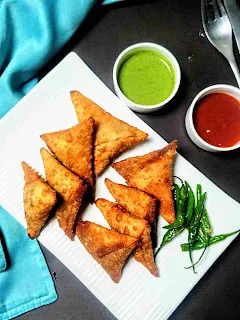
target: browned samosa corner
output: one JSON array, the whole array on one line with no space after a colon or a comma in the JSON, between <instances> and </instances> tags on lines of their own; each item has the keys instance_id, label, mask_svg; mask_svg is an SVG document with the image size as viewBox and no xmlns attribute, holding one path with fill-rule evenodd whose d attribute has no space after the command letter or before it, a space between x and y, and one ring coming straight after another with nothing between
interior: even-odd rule
<instances>
[{"instance_id":1,"label":"browned samosa corner","mask_svg":"<svg viewBox=\"0 0 240 320\"><path fill-rule=\"evenodd\" d=\"M134 253L134 258L141 263L155 276L159 276L157 268L154 261L153 252L153 247L151 239L151 234L155 232L156 226L156 218L157 200L153 197L145 192L133 187L129 187L124 185L115 183L108 179L105 179L105 183L108 189L117 202L123 207L130 213L137 217L147 220L149 222L153 232L151 232L150 228L146 228L143 233L142 236L143 241L136 249Z\"/></svg>"},{"instance_id":2,"label":"browned samosa corner","mask_svg":"<svg viewBox=\"0 0 240 320\"><path fill-rule=\"evenodd\" d=\"M173 180L172 177L174 156L177 148L177 141L175 140L164 148L145 155L126 159L122 161L113 164L112 167L121 175L125 178L128 185L142 190L156 197L160 201L159 212L167 222L171 223L175 221L175 216L174 203L172 193L172 184Z\"/></svg>"},{"instance_id":3,"label":"browned samosa corner","mask_svg":"<svg viewBox=\"0 0 240 320\"><path fill-rule=\"evenodd\" d=\"M91 117L95 120L96 126L95 146L94 153L94 163L95 175L98 176L107 166L111 161L121 153L136 145L148 137L146 133L116 118L89 99L77 91L70 91L71 99L75 109L79 123Z\"/></svg>"},{"instance_id":4,"label":"browned samosa corner","mask_svg":"<svg viewBox=\"0 0 240 320\"><path fill-rule=\"evenodd\" d=\"M119 233L114 230L110 230L97 224L91 222L85 221L78 221L76 228L76 233L79 239L83 245L86 249L92 256L102 267L109 275L113 281L117 283L120 281L123 267L126 261L126 260L138 243L136 238L125 235Z\"/></svg>"},{"instance_id":5,"label":"browned samosa corner","mask_svg":"<svg viewBox=\"0 0 240 320\"><path fill-rule=\"evenodd\" d=\"M61 197L61 201L59 205L56 210L56 216L60 226L68 237L72 240L74 236L74 227L79 209L81 205L87 186L83 180L66 168L51 155L46 149L42 148L41 151L42 160L43 160L46 177L46 179L50 186L56 190Z\"/></svg>"},{"instance_id":6,"label":"browned samosa corner","mask_svg":"<svg viewBox=\"0 0 240 320\"><path fill-rule=\"evenodd\" d=\"M157 199L143 191L133 187L125 186L127 185L118 184L106 178L105 183L108 189L117 202L133 215L140 218L146 219L150 224L154 224L156 220Z\"/></svg>"},{"instance_id":7,"label":"browned samosa corner","mask_svg":"<svg viewBox=\"0 0 240 320\"><path fill-rule=\"evenodd\" d=\"M25 182L24 189L24 204L25 216L27 224L27 229L29 237L33 239L37 237L41 229L44 225L48 217L51 210L56 203L56 192L45 182L43 180L25 161L21 163L24 174L24 178Z\"/></svg>"},{"instance_id":8,"label":"browned samosa corner","mask_svg":"<svg viewBox=\"0 0 240 320\"><path fill-rule=\"evenodd\" d=\"M104 217L110 226L110 227L119 232L136 238L140 240L139 246L137 248L136 254L136 259L147 267L150 271L150 272L156 276L159 276L158 271L155 265L153 256L152 243L150 233L150 227L148 222L144 219L139 218L133 215L126 211L123 207L118 204L109 201L105 199L97 199L95 203L102 213Z\"/></svg>"},{"instance_id":9,"label":"browned samosa corner","mask_svg":"<svg viewBox=\"0 0 240 320\"><path fill-rule=\"evenodd\" d=\"M41 137L44 141L50 150L63 165L69 169L74 173L80 177L85 180L92 190L94 182L93 169L93 149L94 127L94 122L93 118L89 118L77 125L68 129L55 132L42 134Z\"/></svg>"}]
</instances>

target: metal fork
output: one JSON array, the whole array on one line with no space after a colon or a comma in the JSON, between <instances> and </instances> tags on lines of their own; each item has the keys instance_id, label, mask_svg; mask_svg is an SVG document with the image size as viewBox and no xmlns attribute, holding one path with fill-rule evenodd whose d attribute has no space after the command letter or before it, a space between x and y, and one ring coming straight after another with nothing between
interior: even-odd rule
<instances>
[{"instance_id":1,"label":"metal fork","mask_svg":"<svg viewBox=\"0 0 240 320\"><path fill-rule=\"evenodd\" d=\"M240 76L239 69L236 62L233 52L232 27L228 17L225 9L221 1L222 0L201 0L201 9L202 19L204 30L208 39L215 48L225 56L229 63L231 67L237 81L239 88L240 86Z\"/></svg>"}]
</instances>

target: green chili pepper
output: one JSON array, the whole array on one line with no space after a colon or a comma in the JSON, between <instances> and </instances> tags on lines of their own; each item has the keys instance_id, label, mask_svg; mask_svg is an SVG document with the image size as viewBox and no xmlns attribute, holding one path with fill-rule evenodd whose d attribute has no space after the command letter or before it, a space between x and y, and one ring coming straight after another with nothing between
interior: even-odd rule
<instances>
[{"instance_id":1,"label":"green chili pepper","mask_svg":"<svg viewBox=\"0 0 240 320\"><path fill-rule=\"evenodd\" d=\"M185 180L185 184L187 189L188 195L187 200L188 198L186 213L185 220L187 226L190 222L192 218L195 204L195 199L194 194L189 184Z\"/></svg>"},{"instance_id":2,"label":"green chili pepper","mask_svg":"<svg viewBox=\"0 0 240 320\"><path fill-rule=\"evenodd\" d=\"M185 220L185 209L187 196L187 192L185 187L184 184L183 184L179 191L176 188L176 203L177 215L176 213L177 218L173 223L164 227L165 229L169 229L169 230L181 227L184 224Z\"/></svg>"},{"instance_id":3,"label":"green chili pepper","mask_svg":"<svg viewBox=\"0 0 240 320\"><path fill-rule=\"evenodd\" d=\"M210 222L207 211L204 207L203 209L202 216L201 220L199 233L198 236L198 240L202 241L204 244L204 249L201 255L197 261L197 262L194 263L194 267L195 266L200 262L206 251L206 250L209 245L210 238L212 234L212 230ZM192 267L192 266L185 268L188 269Z\"/></svg>"},{"instance_id":4,"label":"green chili pepper","mask_svg":"<svg viewBox=\"0 0 240 320\"><path fill-rule=\"evenodd\" d=\"M186 267L184 268L186 269L193 268L194 265L194 268L201 260L205 253L207 248L209 245L210 237L209 237L206 239L208 240L203 242L204 246L204 249L198 260L194 263L193 266Z\"/></svg>"},{"instance_id":5,"label":"green chili pepper","mask_svg":"<svg viewBox=\"0 0 240 320\"><path fill-rule=\"evenodd\" d=\"M174 183L173 185L175 190L176 198L176 206L178 206L178 202L180 197L180 189L178 185L179 184Z\"/></svg>"},{"instance_id":6,"label":"green chili pepper","mask_svg":"<svg viewBox=\"0 0 240 320\"><path fill-rule=\"evenodd\" d=\"M201 230L206 241L207 241L210 236L211 238L212 233L212 229L209 218L207 210L204 207L201 220Z\"/></svg>"},{"instance_id":7,"label":"green chili pepper","mask_svg":"<svg viewBox=\"0 0 240 320\"><path fill-rule=\"evenodd\" d=\"M192 258L192 251L197 240L200 224L204 202L206 197L206 193L204 193L200 198L197 204L197 205L194 216L193 217L189 226L189 233L188 237L189 249L189 253L191 264L193 267L194 274L195 272L196 274Z\"/></svg>"},{"instance_id":8,"label":"green chili pepper","mask_svg":"<svg viewBox=\"0 0 240 320\"><path fill-rule=\"evenodd\" d=\"M201 200L200 199L202 194L202 188L200 184L197 184L196 192L197 198L197 202Z\"/></svg>"},{"instance_id":9,"label":"green chili pepper","mask_svg":"<svg viewBox=\"0 0 240 320\"><path fill-rule=\"evenodd\" d=\"M205 243L206 241L206 240L201 231L201 229L200 229L198 234L197 237L196 242L200 242Z\"/></svg>"},{"instance_id":10,"label":"green chili pepper","mask_svg":"<svg viewBox=\"0 0 240 320\"><path fill-rule=\"evenodd\" d=\"M208 246L210 246L222 241L231 236L235 234L240 232L240 230L239 230L226 234L224 234L213 236L209 238L209 242ZM199 250L204 249L205 244L199 241L197 242L196 242L193 248L193 250ZM181 245L181 247L182 251L187 252L185 251L189 251L189 244L187 243L185 243Z\"/></svg>"},{"instance_id":11,"label":"green chili pepper","mask_svg":"<svg viewBox=\"0 0 240 320\"><path fill-rule=\"evenodd\" d=\"M183 225L182 227L175 229L168 230L165 234L163 238L162 242L160 246L156 251L154 255L154 257L156 257L162 247L164 246L172 240L182 232L185 228Z\"/></svg>"}]
</instances>

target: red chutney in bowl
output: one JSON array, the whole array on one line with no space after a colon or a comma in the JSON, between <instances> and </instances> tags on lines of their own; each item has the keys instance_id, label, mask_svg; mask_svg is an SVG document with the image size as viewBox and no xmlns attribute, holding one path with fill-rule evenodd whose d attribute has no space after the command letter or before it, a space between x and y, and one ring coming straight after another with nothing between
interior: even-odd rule
<instances>
[{"instance_id":1,"label":"red chutney in bowl","mask_svg":"<svg viewBox=\"0 0 240 320\"><path fill-rule=\"evenodd\" d=\"M200 137L208 143L214 146L223 148L233 146L240 141L240 102L235 98L227 94L223 93L213 93L204 97L198 101L194 109L193 118L194 125L197 132Z\"/></svg>"}]
</instances>

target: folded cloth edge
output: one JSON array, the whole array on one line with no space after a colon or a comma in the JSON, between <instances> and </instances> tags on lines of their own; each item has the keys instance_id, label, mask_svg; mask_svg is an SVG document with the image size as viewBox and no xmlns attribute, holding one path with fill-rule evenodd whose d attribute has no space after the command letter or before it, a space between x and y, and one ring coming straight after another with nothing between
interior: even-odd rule
<instances>
[{"instance_id":1,"label":"folded cloth edge","mask_svg":"<svg viewBox=\"0 0 240 320\"><path fill-rule=\"evenodd\" d=\"M1 238L0 239L0 272L4 271L7 267L7 263L5 254L3 248Z\"/></svg>"}]
</instances>

